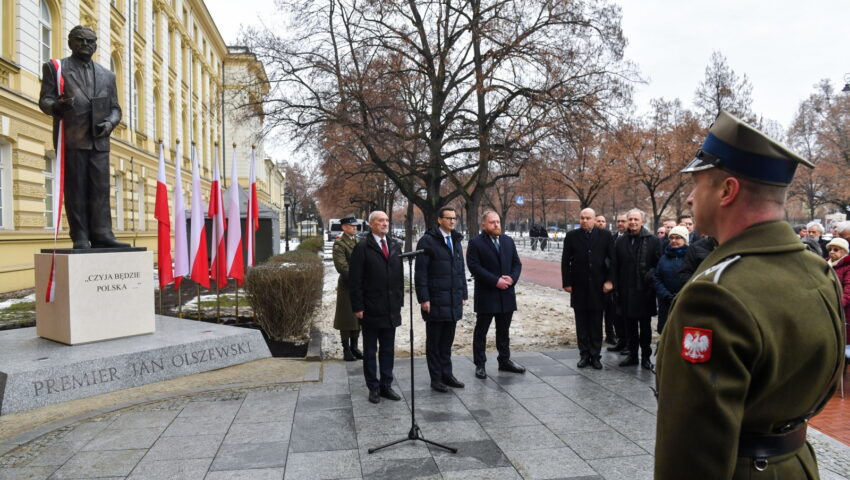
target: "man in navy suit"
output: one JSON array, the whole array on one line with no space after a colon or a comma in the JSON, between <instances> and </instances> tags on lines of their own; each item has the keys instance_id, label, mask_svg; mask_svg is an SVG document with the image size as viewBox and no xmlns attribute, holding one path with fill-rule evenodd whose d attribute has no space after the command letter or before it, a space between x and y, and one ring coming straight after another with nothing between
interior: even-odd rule
<instances>
[{"instance_id":1,"label":"man in navy suit","mask_svg":"<svg viewBox=\"0 0 850 480\"><path fill-rule=\"evenodd\" d=\"M513 240L506 235L502 234L499 215L492 211L486 211L482 217L482 233L469 241L467 252L467 265L475 280L474 295L474 309L477 319L473 335L473 357L475 365L475 377L486 380L486 338L489 327L494 317L496 322L496 343L498 355L499 370L517 373L524 373L525 369L510 359L509 330L513 312L517 310L517 306L514 287L519 278L522 266Z\"/></svg>"}]
</instances>

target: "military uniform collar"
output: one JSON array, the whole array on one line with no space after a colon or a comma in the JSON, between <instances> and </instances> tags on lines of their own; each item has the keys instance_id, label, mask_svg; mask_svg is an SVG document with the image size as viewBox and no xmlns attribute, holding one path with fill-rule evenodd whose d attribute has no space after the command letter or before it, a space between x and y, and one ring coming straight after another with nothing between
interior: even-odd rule
<instances>
[{"instance_id":1,"label":"military uniform collar","mask_svg":"<svg viewBox=\"0 0 850 480\"><path fill-rule=\"evenodd\" d=\"M787 222L777 220L755 224L747 228L715 249L705 260L704 265L713 265L726 258L737 255L782 253L805 250L805 246Z\"/></svg>"}]
</instances>

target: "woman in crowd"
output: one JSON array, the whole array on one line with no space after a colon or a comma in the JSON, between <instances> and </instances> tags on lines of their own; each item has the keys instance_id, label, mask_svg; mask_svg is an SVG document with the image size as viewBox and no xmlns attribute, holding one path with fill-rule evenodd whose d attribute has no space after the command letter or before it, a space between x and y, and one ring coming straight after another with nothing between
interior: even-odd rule
<instances>
[{"instance_id":1,"label":"woman in crowd","mask_svg":"<svg viewBox=\"0 0 850 480\"><path fill-rule=\"evenodd\" d=\"M654 273L654 284L658 301L658 319L657 332L661 333L666 322L672 300L682 287L684 283L679 273L684 261L688 246L689 233L686 227L680 225L671 229L667 236L668 243L663 254L660 258Z\"/></svg>"},{"instance_id":2,"label":"woman in crowd","mask_svg":"<svg viewBox=\"0 0 850 480\"><path fill-rule=\"evenodd\" d=\"M848 241L842 238L833 238L826 246L828 253L828 263L832 266L841 282L843 291L842 300L842 305L845 310L845 318L850 319L850 256L847 255L850 248Z\"/></svg>"}]
</instances>

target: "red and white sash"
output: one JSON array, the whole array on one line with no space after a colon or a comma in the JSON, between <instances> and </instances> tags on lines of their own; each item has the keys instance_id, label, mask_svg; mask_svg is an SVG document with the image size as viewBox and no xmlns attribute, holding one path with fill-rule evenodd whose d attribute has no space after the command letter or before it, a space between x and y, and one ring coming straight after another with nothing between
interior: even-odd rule
<instances>
[{"instance_id":1,"label":"red and white sash","mask_svg":"<svg viewBox=\"0 0 850 480\"><path fill-rule=\"evenodd\" d=\"M65 161L65 147L64 120L60 118L58 129L58 136L56 146L56 168L58 169L53 186L53 210L55 214L54 229L54 243L49 278L45 295L45 301L49 303L54 301L56 284L55 273L55 256L59 232L61 227L61 223L64 187ZM61 61L56 59L50 59L56 71L56 82L59 96L64 95L64 79L62 73Z\"/></svg>"}]
</instances>

